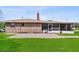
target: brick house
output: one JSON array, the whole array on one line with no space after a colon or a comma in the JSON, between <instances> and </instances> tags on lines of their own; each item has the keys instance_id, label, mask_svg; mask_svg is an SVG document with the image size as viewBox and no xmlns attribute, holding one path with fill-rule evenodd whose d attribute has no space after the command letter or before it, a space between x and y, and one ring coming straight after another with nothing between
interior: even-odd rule
<instances>
[{"instance_id":1,"label":"brick house","mask_svg":"<svg viewBox=\"0 0 79 59\"><path fill-rule=\"evenodd\" d=\"M5 26L6 32L13 33L62 33L60 32L65 33L74 33L73 28L73 23L67 22L61 22L49 20L47 21L40 20L39 13L36 14L37 18L38 19L22 19L10 20L6 21L6 28Z\"/></svg>"}]
</instances>

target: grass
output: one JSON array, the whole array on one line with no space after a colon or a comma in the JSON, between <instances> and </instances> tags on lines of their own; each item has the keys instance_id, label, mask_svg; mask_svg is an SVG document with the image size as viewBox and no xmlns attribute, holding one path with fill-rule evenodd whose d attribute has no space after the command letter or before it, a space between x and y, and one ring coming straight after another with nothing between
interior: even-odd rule
<instances>
[{"instance_id":1,"label":"grass","mask_svg":"<svg viewBox=\"0 0 79 59\"><path fill-rule=\"evenodd\" d=\"M0 33L0 52L79 52L79 40L77 37L76 39L72 38L73 39L65 38L61 38L63 39L59 38L54 39L50 38L51 39L45 38L14 38L16 39L12 38L7 38L9 39L5 38L11 35L10 34L2 33Z\"/></svg>"},{"instance_id":2,"label":"grass","mask_svg":"<svg viewBox=\"0 0 79 59\"><path fill-rule=\"evenodd\" d=\"M74 34L57 34L60 36L79 36L79 31L75 31Z\"/></svg>"},{"instance_id":3,"label":"grass","mask_svg":"<svg viewBox=\"0 0 79 59\"><path fill-rule=\"evenodd\" d=\"M0 32L0 39L7 39L5 38L13 35L15 34L4 33L6 32Z\"/></svg>"},{"instance_id":4,"label":"grass","mask_svg":"<svg viewBox=\"0 0 79 59\"><path fill-rule=\"evenodd\" d=\"M75 30L79 30L79 27L76 27Z\"/></svg>"},{"instance_id":5,"label":"grass","mask_svg":"<svg viewBox=\"0 0 79 59\"><path fill-rule=\"evenodd\" d=\"M10 39L4 40L0 40L0 51L7 52L67 52L65 51L70 52L79 52L79 39L52 39L38 38L30 38L26 39L28 38L24 39L23 38L21 39Z\"/></svg>"}]
</instances>

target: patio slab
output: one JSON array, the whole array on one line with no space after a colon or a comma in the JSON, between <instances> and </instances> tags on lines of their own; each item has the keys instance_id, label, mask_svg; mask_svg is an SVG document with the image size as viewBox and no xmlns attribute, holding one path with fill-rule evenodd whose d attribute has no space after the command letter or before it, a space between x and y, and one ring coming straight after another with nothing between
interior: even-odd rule
<instances>
[{"instance_id":1,"label":"patio slab","mask_svg":"<svg viewBox=\"0 0 79 59\"><path fill-rule=\"evenodd\" d=\"M79 38L79 36L59 36L56 34L38 34L26 33L20 33L13 36L8 37L11 38Z\"/></svg>"}]
</instances>

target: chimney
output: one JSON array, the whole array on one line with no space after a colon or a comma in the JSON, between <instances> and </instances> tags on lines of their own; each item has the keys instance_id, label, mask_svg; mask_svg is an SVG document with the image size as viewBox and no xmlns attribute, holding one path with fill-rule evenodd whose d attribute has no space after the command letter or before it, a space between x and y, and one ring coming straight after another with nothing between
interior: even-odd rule
<instances>
[{"instance_id":1,"label":"chimney","mask_svg":"<svg viewBox=\"0 0 79 59\"><path fill-rule=\"evenodd\" d=\"M40 20L39 13L38 11L37 13L37 20L39 21Z\"/></svg>"}]
</instances>

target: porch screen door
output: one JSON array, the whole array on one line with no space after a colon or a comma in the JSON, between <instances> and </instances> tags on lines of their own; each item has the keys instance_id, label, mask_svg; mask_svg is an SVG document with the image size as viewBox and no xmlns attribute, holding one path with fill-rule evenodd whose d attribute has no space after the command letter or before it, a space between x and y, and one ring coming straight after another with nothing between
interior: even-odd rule
<instances>
[{"instance_id":1,"label":"porch screen door","mask_svg":"<svg viewBox=\"0 0 79 59\"><path fill-rule=\"evenodd\" d=\"M49 24L49 31L52 31L53 29L53 25L51 24Z\"/></svg>"}]
</instances>

